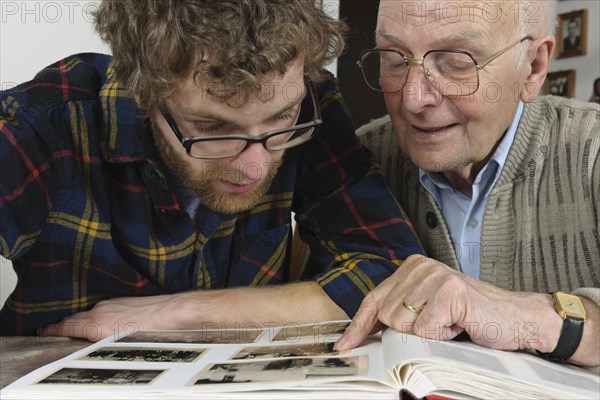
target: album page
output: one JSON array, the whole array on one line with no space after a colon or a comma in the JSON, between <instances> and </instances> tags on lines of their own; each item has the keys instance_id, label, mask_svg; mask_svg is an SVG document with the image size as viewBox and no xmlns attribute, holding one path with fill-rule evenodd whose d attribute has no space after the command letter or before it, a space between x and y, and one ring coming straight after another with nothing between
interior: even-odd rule
<instances>
[{"instance_id":1,"label":"album page","mask_svg":"<svg viewBox=\"0 0 600 400\"><path fill-rule=\"evenodd\" d=\"M178 331L141 331L103 340L33 372L3 389L0 393L1 399L55 399L84 398L88 399L125 398L131 399L190 398L388 398L398 399L398 393L391 375L383 368L383 354L380 334L369 337L361 347L344 353L334 352L333 347L350 321L333 321L327 323L265 327L248 326L237 329L209 329Z\"/></svg>"}]
</instances>

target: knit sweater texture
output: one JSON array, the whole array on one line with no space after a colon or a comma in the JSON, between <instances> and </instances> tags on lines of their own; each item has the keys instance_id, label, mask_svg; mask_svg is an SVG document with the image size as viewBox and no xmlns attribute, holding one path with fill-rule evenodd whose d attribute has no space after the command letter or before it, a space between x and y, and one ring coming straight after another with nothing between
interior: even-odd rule
<instances>
[{"instance_id":1,"label":"knit sweater texture","mask_svg":"<svg viewBox=\"0 0 600 400\"><path fill-rule=\"evenodd\" d=\"M481 260L480 279L506 290L536 292L553 292L559 290L587 297L600 305L600 105L551 96L542 96L526 104L509 154L500 176L488 199L481 230L480 251ZM362 142L373 151L391 188L411 220L428 255L456 269L459 265L444 218L435 200L420 184L418 169L399 148L389 117L385 116L360 128L357 132Z\"/></svg>"}]
</instances>

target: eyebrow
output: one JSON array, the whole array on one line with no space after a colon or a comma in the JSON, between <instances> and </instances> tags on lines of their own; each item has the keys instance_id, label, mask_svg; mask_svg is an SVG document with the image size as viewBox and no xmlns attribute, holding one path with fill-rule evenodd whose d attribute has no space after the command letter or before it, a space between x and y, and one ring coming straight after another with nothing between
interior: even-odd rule
<instances>
[{"instance_id":1,"label":"eyebrow","mask_svg":"<svg viewBox=\"0 0 600 400\"><path fill-rule=\"evenodd\" d=\"M454 46L461 44L479 42L486 40L481 33L471 30L461 30L452 36L452 37L436 41L434 41L433 48L440 48ZM375 37L390 42L399 47L406 47L402 40L390 32L384 27L378 27L375 32Z\"/></svg>"},{"instance_id":2,"label":"eyebrow","mask_svg":"<svg viewBox=\"0 0 600 400\"><path fill-rule=\"evenodd\" d=\"M234 123L228 118L224 118L224 116L210 112L197 111L193 110L187 110L183 109L181 113L182 114L190 115L199 118L203 118L210 119L227 123ZM266 120L270 120L278 117L288 112L300 104L301 104L304 99L308 93L308 89L305 84L305 89L302 95L296 100L288 105L277 111L271 114Z\"/></svg>"},{"instance_id":3,"label":"eyebrow","mask_svg":"<svg viewBox=\"0 0 600 400\"><path fill-rule=\"evenodd\" d=\"M382 39L393 43L397 45L402 45L401 41L384 27L378 27L375 31L375 39Z\"/></svg>"},{"instance_id":4,"label":"eyebrow","mask_svg":"<svg viewBox=\"0 0 600 400\"><path fill-rule=\"evenodd\" d=\"M380 38L394 42L398 42L397 38L384 27L378 27L375 31L375 38Z\"/></svg>"}]
</instances>

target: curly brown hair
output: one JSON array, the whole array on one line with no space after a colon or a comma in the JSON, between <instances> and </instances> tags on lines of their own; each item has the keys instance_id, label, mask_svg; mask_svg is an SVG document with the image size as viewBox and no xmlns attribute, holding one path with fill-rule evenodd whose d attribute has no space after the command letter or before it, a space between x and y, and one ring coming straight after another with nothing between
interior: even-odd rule
<instances>
[{"instance_id":1,"label":"curly brown hair","mask_svg":"<svg viewBox=\"0 0 600 400\"><path fill-rule=\"evenodd\" d=\"M112 49L115 75L139 101L143 111L148 112L170 93L177 83L194 71L196 77L206 76L226 89L230 96L241 89L249 95L261 90L261 83L267 75L275 74L283 76L291 63L300 57L305 58L305 73L312 82L316 83L323 79L323 65L341 54L344 44L344 25L328 17L316 6L314 0L103 0L96 14L96 29Z\"/></svg>"}]
</instances>

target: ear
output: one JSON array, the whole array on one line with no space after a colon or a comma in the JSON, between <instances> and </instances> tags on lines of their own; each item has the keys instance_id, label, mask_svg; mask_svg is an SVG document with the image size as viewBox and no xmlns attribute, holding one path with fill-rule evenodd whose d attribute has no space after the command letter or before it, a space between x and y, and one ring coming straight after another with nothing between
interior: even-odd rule
<instances>
[{"instance_id":1,"label":"ear","mask_svg":"<svg viewBox=\"0 0 600 400\"><path fill-rule=\"evenodd\" d=\"M525 78L523 88L520 93L520 99L524 102L530 102L537 96L541 89L546 77L555 46L556 40L554 36L547 36L536 40L527 55L528 66L524 66L528 70L528 74Z\"/></svg>"}]
</instances>

